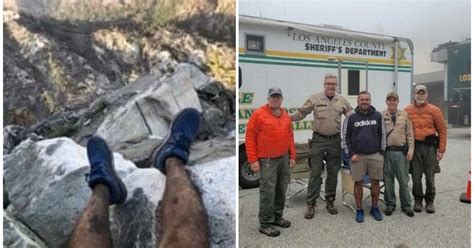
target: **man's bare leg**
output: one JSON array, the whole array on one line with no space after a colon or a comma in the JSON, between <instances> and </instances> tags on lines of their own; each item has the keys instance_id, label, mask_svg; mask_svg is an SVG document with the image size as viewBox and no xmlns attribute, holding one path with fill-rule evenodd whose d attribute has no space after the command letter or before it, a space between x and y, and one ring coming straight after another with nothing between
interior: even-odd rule
<instances>
[{"instance_id":1,"label":"man's bare leg","mask_svg":"<svg viewBox=\"0 0 474 248\"><path fill-rule=\"evenodd\" d=\"M380 190L379 180L373 179L371 179L371 193L372 207L377 207L379 198Z\"/></svg>"},{"instance_id":2,"label":"man's bare leg","mask_svg":"<svg viewBox=\"0 0 474 248\"><path fill-rule=\"evenodd\" d=\"M112 239L109 227L109 197L110 199L109 189L104 184L97 184L93 189L92 195L74 230L69 242L69 247L82 247L86 248L97 247L103 247L105 248L112 247Z\"/></svg>"},{"instance_id":3,"label":"man's bare leg","mask_svg":"<svg viewBox=\"0 0 474 248\"><path fill-rule=\"evenodd\" d=\"M207 216L200 196L197 190L190 180L183 163L180 159L173 157L169 157L165 159L167 176L166 186L162 202L155 212L157 219L161 219L160 227L157 228L157 236L161 242L157 242L157 247L209 247L208 234L208 227Z\"/></svg>"},{"instance_id":4,"label":"man's bare leg","mask_svg":"<svg viewBox=\"0 0 474 248\"><path fill-rule=\"evenodd\" d=\"M362 205L363 189L363 181L358 181L354 182L354 195L356 204L356 208L358 209L362 209Z\"/></svg>"}]
</instances>

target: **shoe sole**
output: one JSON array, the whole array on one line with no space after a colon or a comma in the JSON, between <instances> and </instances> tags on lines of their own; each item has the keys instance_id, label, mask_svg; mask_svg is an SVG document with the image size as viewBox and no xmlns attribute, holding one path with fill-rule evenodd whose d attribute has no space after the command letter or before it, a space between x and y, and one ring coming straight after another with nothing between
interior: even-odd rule
<instances>
[{"instance_id":1,"label":"shoe sole","mask_svg":"<svg viewBox=\"0 0 474 248\"><path fill-rule=\"evenodd\" d=\"M385 213L386 216L391 216L395 211L395 209L393 209L389 208L392 210L388 211L387 210L383 212Z\"/></svg>"},{"instance_id":2,"label":"shoe sole","mask_svg":"<svg viewBox=\"0 0 474 248\"><path fill-rule=\"evenodd\" d=\"M314 217L314 213L315 215L314 211L312 214L305 213L304 218L307 219L313 219Z\"/></svg>"},{"instance_id":3,"label":"shoe sole","mask_svg":"<svg viewBox=\"0 0 474 248\"><path fill-rule=\"evenodd\" d=\"M171 128L167 135L162 144L159 145L153 153L150 167L148 168L155 168L159 171L161 172L161 170L157 167L155 165L155 160L157 155L168 141L170 137L171 133ZM166 165L164 165L164 168L166 172ZM166 163L166 158L165 161Z\"/></svg>"},{"instance_id":4,"label":"shoe sole","mask_svg":"<svg viewBox=\"0 0 474 248\"><path fill-rule=\"evenodd\" d=\"M151 164L150 169L151 167L155 168L161 172L161 170L156 167L154 162L157 154L159 153L164 146L169 140L172 132L171 130L172 130L175 124L177 118L175 118L172 122L170 126L169 131L163 143L153 152ZM197 112L199 116L199 112L195 109L191 108L187 108L179 112L178 115L180 115L188 111L193 112ZM165 164L164 168L166 172L166 165ZM163 162L166 162L166 158L165 161Z\"/></svg>"},{"instance_id":5,"label":"shoe sole","mask_svg":"<svg viewBox=\"0 0 474 248\"><path fill-rule=\"evenodd\" d=\"M374 215L375 214L370 213L370 214L374 219L374 220L378 221L382 221L383 220L383 216L381 219L377 219Z\"/></svg>"},{"instance_id":6,"label":"shoe sole","mask_svg":"<svg viewBox=\"0 0 474 248\"><path fill-rule=\"evenodd\" d=\"M357 217L355 218L356 222L360 223L364 222L364 218L365 214L363 215L361 220L358 220Z\"/></svg>"},{"instance_id":7,"label":"shoe sole","mask_svg":"<svg viewBox=\"0 0 474 248\"><path fill-rule=\"evenodd\" d=\"M406 216L410 217L414 217L414 212L411 212L411 214L407 211L406 210L402 210L402 212L404 212Z\"/></svg>"},{"instance_id":8,"label":"shoe sole","mask_svg":"<svg viewBox=\"0 0 474 248\"><path fill-rule=\"evenodd\" d=\"M336 210L332 211L328 209L327 208L328 213L332 215L334 215L338 214L338 211Z\"/></svg>"},{"instance_id":9,"label":"shoe sole","mask_svg":"<svg viewBox=\"0 0 474 248\"><path fill-rule=\"evenodd\" d=\"M261 229L259 227L259 232L267 236L272 237L276 237L280 235L280 233L273 234L269 233L267 233Z\"/></svg>"},{"instance_id":10,"label":"shoe sole","mask_svg":"<svg viewBox=\"0 0 474 248\"><path fill-rule=\"evenodd\" d=\"M429 210L429 209L425 207L426 212L430 214L436 213L435 212L434 208L433 210Z\"/></svg>"},{"instance_id":11,"label":"shoe sole","mask_svg":"<svg viewBox=\"0 0 474 248\"><path fill-rule=\"evenodd\" d=\"M115 177L119 184L120 189L122 192L123 197L118 200L117 204L121 204L125 202L127 197L127 191L125 186L123 182L119 176L117 174L115 170L115 166L113 161L111 164L111 165L114 177ZM113 153L112 155L112 162L113 160Z\"/></svg>"},{"instance_id":12,"label":"shoe sole","mask_svg":"<svg viewBox=\"0 0 474 248\"><path fill-rule=\"evenodd\" d=\"M121 195L125 195L115 204L119 204L124 203L127 197L127 193L126 188L124 184L120 178L117 174L115 170L114 159L113 154L110 149L105 140L102 138L98 136L94 136L97 138L101 140L105 145L107 149L108 154L111 159L111 163L110 165L112 169L112 173L115 178L118 182L119 183L119 187L122 193Z\"/></svg>"},{"instance_id":13,"label":"shoe sole","mask_svg":"<svg viewBox=\"0 0 474 248\"><path fill-rule=\"evenodd\" d=\"M282 225L275 223L270 224L272 225L284 228L288 228L292 225L291 224L287 225Z\"/></svg>"}]
</instances>

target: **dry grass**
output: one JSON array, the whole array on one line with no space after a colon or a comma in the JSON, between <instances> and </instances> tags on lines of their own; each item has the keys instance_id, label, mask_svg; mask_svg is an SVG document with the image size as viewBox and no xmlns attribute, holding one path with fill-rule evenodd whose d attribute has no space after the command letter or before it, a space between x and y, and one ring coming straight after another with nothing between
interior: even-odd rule
<instances>
[{"instance_id":1,"label":"dry grass","mask_svg":"<svg viewBox=\"0 0 474 248\"><path fill-rule=\"evenodd\" d=\"M210 73L212 77L218 81L222 82L227 88L231 89L235 88L236 73L235 68L235 57L231 53L227 53L223 48L216 45L210 45L207 50L208 62L208 66L210 69Z\"/></svg>"}]
</instances>

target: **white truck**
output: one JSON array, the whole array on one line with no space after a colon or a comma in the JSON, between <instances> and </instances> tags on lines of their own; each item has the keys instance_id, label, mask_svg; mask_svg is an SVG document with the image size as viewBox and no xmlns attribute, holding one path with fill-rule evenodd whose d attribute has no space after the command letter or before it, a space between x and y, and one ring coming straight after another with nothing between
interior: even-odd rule
<instances>
[{"instance_id":1,"label":"white truck","mask_svg":"<svg viewBox=\"0 0 474 248\"><path fill-rule=\"evenodd\" d=\"M413 75L413 43L407 38L353 31L330 25L312 25L240 15L239 20L239 138L239 183L242 188L249 188L258 186L258 175L251 172L248 165L245 150L245 137L246 125L253 111L266 102L268 89L272 87L281 87L284 97L283 106L291 113L301 106L310 95L323 90L323 81L325 73L332 73L338 76L338 92L348 100L355 109L358 92L368 90L372 95L372 104L380 111L385 109L385 96L390 91L395 91L400 95L400 107L406 106L410 101ZM308 138L311 138L313 115L308 115L304 120L293 123L296 144L307 144Z\"/></svg>"}]
</instances>

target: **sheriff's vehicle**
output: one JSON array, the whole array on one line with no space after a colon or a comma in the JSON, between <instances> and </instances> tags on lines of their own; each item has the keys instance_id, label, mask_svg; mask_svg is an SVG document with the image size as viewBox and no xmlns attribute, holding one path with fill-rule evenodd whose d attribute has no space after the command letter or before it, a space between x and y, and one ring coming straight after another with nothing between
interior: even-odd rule
<instances>
[{"instance_id":1,"label":"sheriff's vehicle","mask_svg":"<svg viewBox=\"0 0 474 248\"><path fill-rule=\"evenodd\" d=\"M258 185L258 175L253 174L248 167L245 151L245 137L246 125L253 111L266 102L268 89L272 87L281 87L284 97L283 106L291 113L301 106L310 95L323 90L323 81L325 73L332 73L338 76L338 92L347 98L355 109L357 94L363 90L368 90L372 95L372 104L380 111L385 109L385 96L390 90L398 93L400 97L400 106L405 106L410 102L413 73L413 44L409 39L398 37L346 30L340 27L325 25L311 25L240 15L239 20L239 147L240 186L244 188L254 187ZM304 120L293 123L296 143L306 143L311 136L313 115L308 115Z\"/></svg>"}]
</instances>

